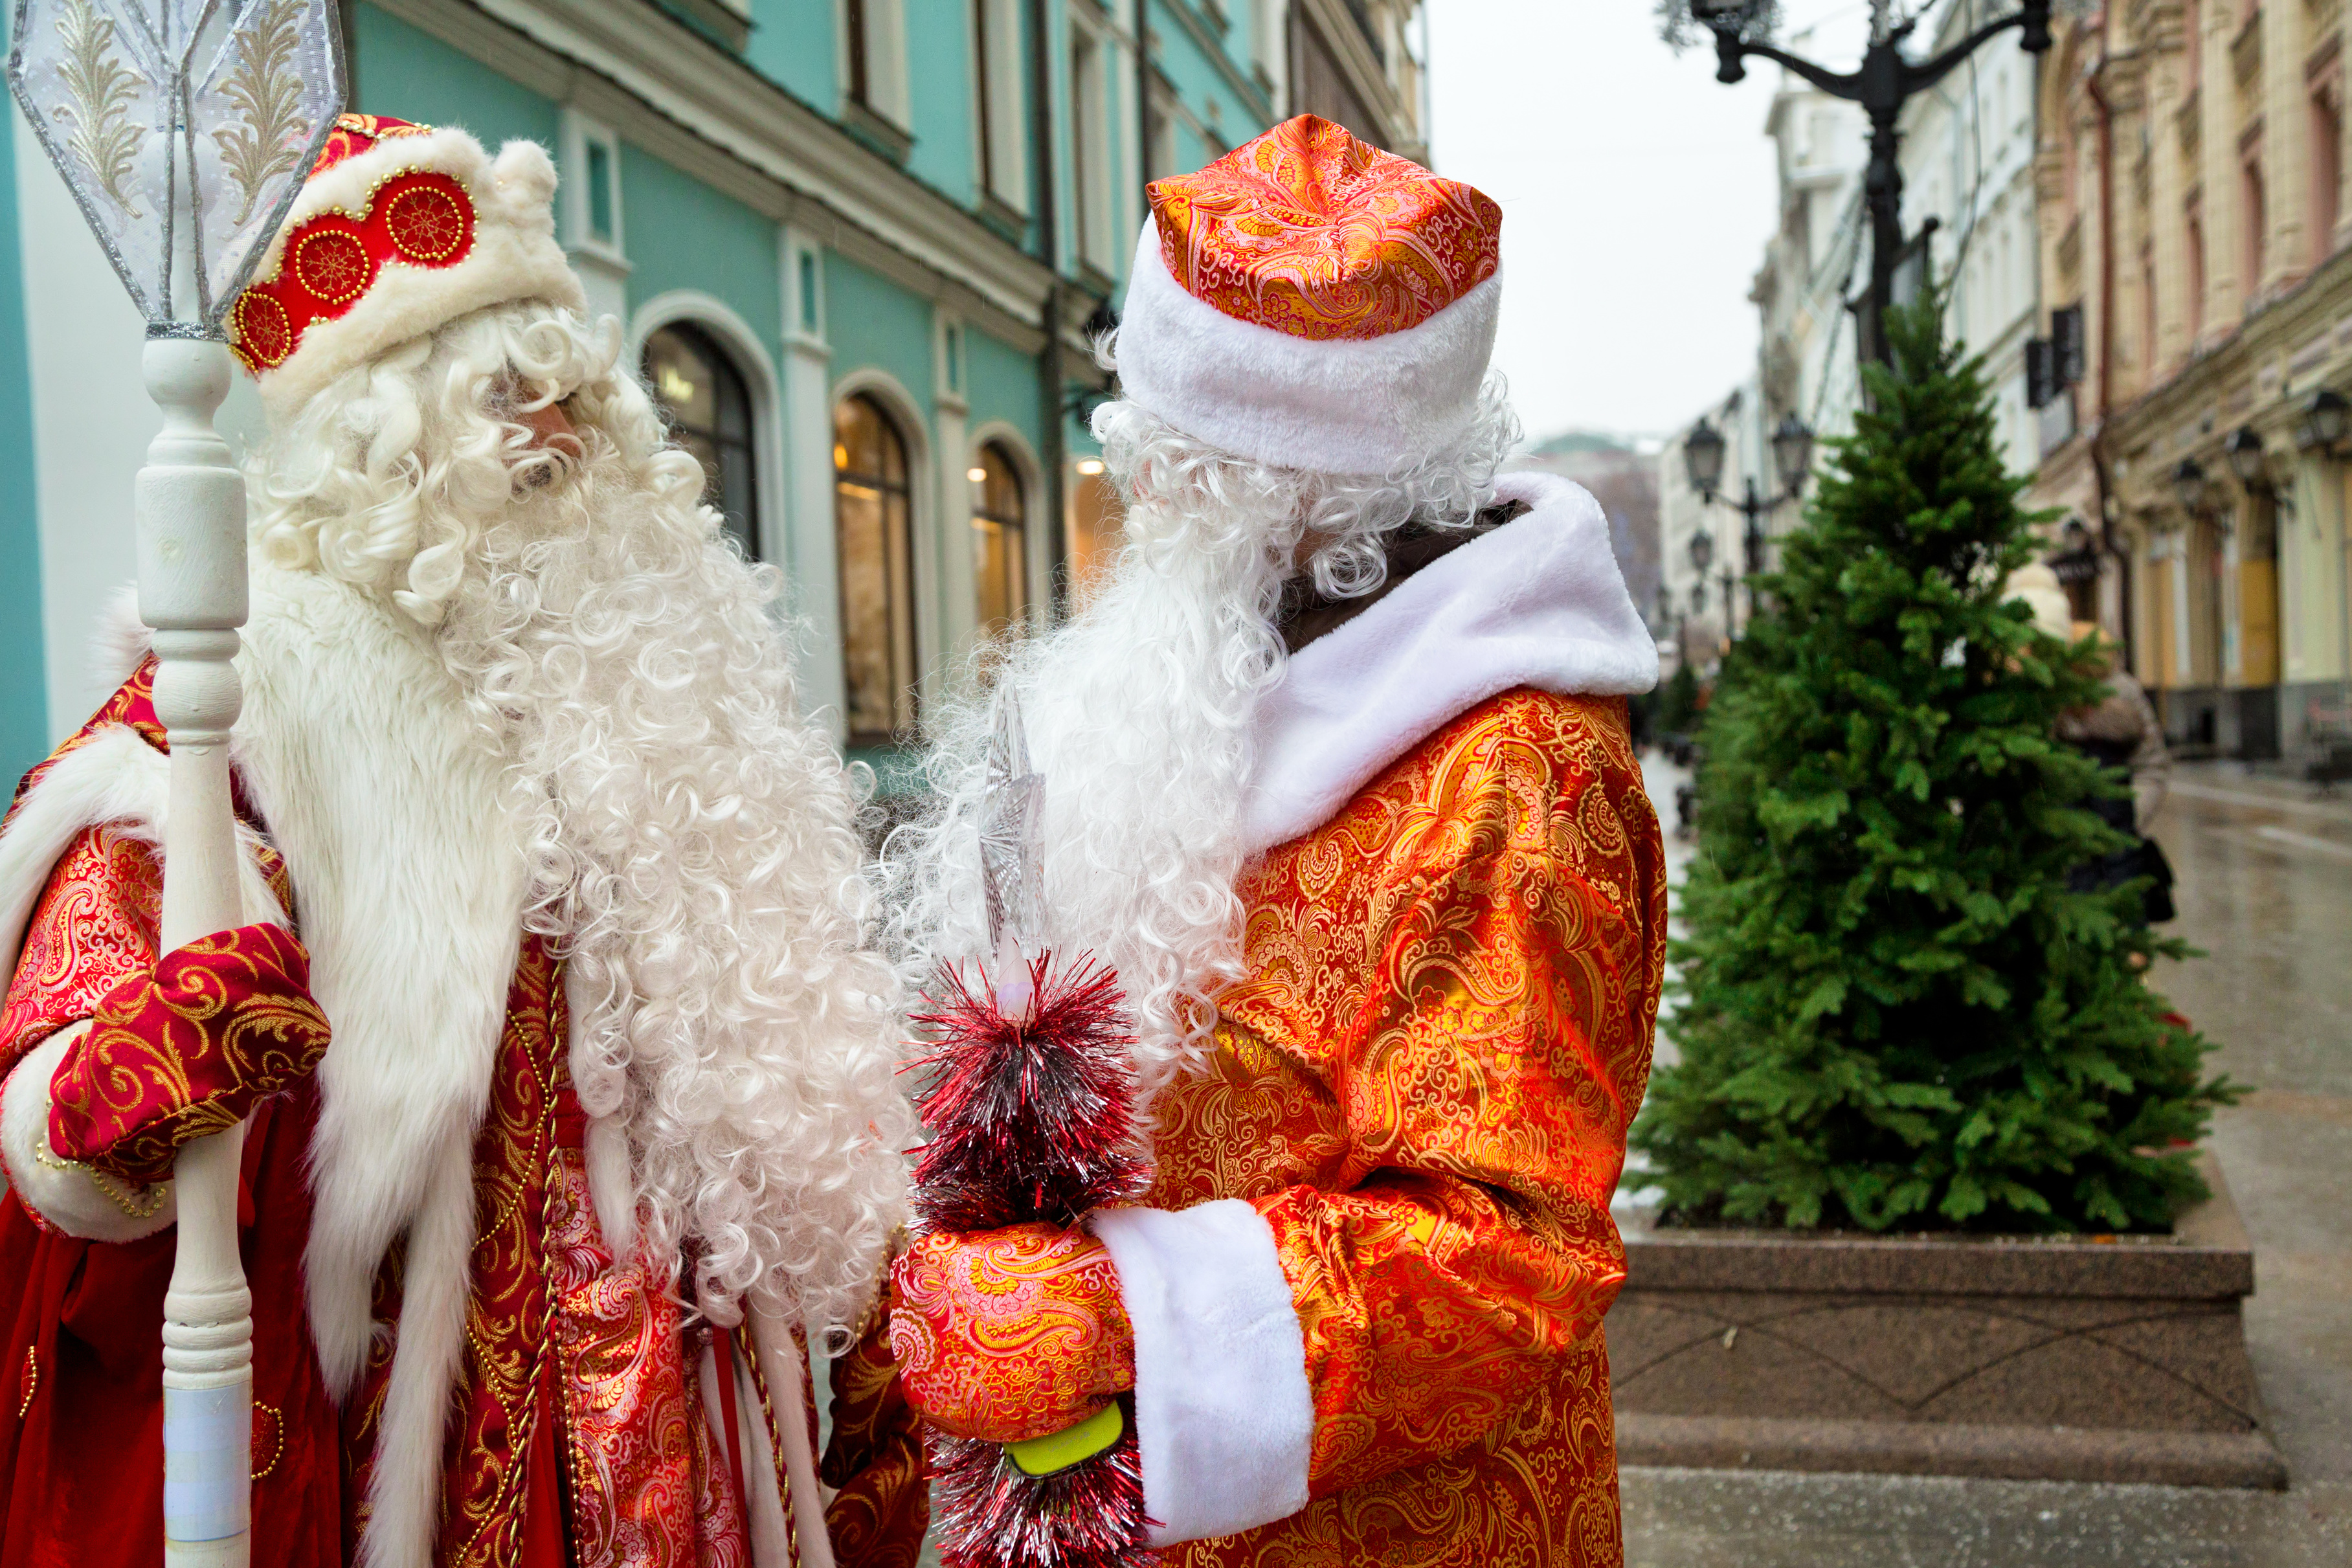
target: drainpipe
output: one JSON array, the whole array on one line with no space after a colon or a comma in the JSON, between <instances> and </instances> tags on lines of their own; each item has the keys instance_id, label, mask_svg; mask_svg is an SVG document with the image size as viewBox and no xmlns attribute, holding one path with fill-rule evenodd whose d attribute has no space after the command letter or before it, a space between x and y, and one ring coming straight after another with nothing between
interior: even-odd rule
<instances>
[{"instance_id":1,"label":"drainpipe","mask_svg":"<svg viewBox=\"0 0 2352 1568\"><path fill-rule=\"evenodd\" d=\"M2114 518L2116 508L2105 442L2113 402L2113 320L2115 284L2113 169L2113 110L2104 89L2103 75L2114 58L2109 49L2113 0L2109 0L2100 16L2100 55L2084 81L2097 119L2100 256L2098 374L2099 390L2088 447L2095 477L2102 548L2117 562L2121 605L2118 631L2123 668L2129 670L2134 665L2135 638L2131 601L2131 563L2118 546Z\"/></svg>"},{"instance_id":2,"label":"drainpipe","mask_svg":"<svg viewBox=\"0 0 2352 1568\"><path fill-rule=\"evenodd\" d=\"M1045 341L1038 354L1041 459L1050 584L1049 620L1060 619L1066 605L1066 446L1063 404L1065 371L1062 323L1064 302L1056 199L1058 172L1051 101L1052 52L1047 0L1029 0L1032 121L1037 174L1032 209L1038 234L1036 253L1052 273L1040 321Z\"/></svg>"}]
</instances>

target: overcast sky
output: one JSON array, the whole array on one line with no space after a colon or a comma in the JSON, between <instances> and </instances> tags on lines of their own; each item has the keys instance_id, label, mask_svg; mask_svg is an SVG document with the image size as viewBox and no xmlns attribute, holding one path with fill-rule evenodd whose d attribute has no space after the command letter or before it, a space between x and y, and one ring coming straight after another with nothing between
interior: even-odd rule
<instances>
[{"instance_id":1,"label":"overcast sky","mask_svg":"<svg viewBox=\"0 0 2352 1568\"><path fill-rule=\"evenodd\" d=\"M1650 0L1429 0L1433 158L1438 171L1477 186L1502 205L1506 281L1496 356L1532 440L1574 427L1659 435L1675 428L1741 379L1754 364L1759 328L1748 292L1776 217L1775 171L1763 127L1780 70L1759 63L1737 88L1716 82L1711 48L1671 52L1656 37ZM1818 45L1804 51L1838 65L1857 58L1867 26L1867 0L1790 0L1790 26L1819 26Z\"/></svg>"}]
</instances>

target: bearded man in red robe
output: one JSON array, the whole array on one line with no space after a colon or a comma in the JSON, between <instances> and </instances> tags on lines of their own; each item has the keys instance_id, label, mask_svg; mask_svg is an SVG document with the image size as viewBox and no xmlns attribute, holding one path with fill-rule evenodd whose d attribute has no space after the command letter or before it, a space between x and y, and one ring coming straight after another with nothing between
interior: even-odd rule
<instances>
[{"instance_id":1,"label":"bearded man in red robe","mask_svg":"<svg viewBox=\"0 0 2352 1568\"><path fill-rule=\"evenodd\" d=\"M21 789L0 839L0 1565L151 1568L163 1552L159 1328L173 1251L172 1157L186 1139L248 1118L238 1218L254 1315L253 1559L272 1568L911 1563L923 1523L919 1472L877 1343L836 1361L835 1448L820 1480L805 1336L855 1342L901 1212L908 1119L895 1084L898 1002L888 965L862 948L872 910L844 774L823 735L797 714L791 661L770 611L782 582L726 542L695 458L671 445L609 321L593 328L551 227L552 164L536 144L511 142L494 160L465 132L346 115L232 321L233 347L259 381L271 434L249 467L252 584L234 757L247 925L162 954L156 939L167 767L143 646L125 638L120 689Z\"/></svg>"},{"instance_id":2,"label":"bearded man in red robe","mask_svg":"<svg viewBox=\"0 0 2352 1568\"><path fill-rule=\"evenodd\" d=\"M1002 1443L1040 1437L1131 1397L1151 1542L1189 1567L1616 1565L1622 1551L1601 1319L1625 1275L1609 1205L1648 1069L1666 929L1663 848L1630 745L1623 697L1655 682L1655 649L1621 581L1600 507L1564 479L1496 472L1517 432L1488 367L1499 296L1499 210L1486 197L1302 115L1191 176L1157 182L1112 353L1124 394L1093 420L1127 512L1117 563L1066 628L1009 650L998 678L1016 692L1045 799L1038 835L1052 945L1114 963L1133 1009L1156 1179L1142 1205L1096 1211L1086 1226L922 1237L897 1266L892 1337L908 1398L944 1431ZM913 963L983 952L976 837L990 784L986 710L947 716L931 769L945 805L891 846L897 931Z\"/></svg>"}]
</instances>

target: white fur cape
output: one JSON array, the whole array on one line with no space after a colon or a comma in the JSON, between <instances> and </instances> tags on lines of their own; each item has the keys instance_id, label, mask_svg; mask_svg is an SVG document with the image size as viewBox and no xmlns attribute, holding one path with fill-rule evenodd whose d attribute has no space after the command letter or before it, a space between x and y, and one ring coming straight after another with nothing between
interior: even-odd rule
<instances>
[{"instance_id":1,"label":"white fur cape","mask_svg":"<svg viewBox=\"0 0 2352 1568\"><path fill-rule=\"evenodd\" d=\"M1497 500L1526 502L1531 510L1505 526L1449 552L1289 660L1282 682L1261 701L1254 721L1258 756L1244 818L1245 845L1253 855L1313 830L1333 816L1375 776L1452 719L1499 693L1522 685L1559 694L1623 695L1652 689L1658 676L1655 643L1630 598L1612 554L1605 514L1588 491L1563 478L1518 472L1496 479Z\"/></svg>"}]
</instances>

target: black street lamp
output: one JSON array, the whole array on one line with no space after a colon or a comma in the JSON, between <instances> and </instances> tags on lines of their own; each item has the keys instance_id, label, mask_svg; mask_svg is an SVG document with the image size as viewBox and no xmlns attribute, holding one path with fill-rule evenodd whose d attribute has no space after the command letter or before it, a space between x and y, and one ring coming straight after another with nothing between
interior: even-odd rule
<instances>
[{"instance_id":1,"label":"black street lamp","mask_svg":"<svg viewBox=\"0 0 2352 1568\"><path fill-rule=\"evenodd\" d=\"M2233 475L2249 493L2259 493L2271 488L2264 444L2260 435L2250 426L2244 426L2226 436L2222 445L2224 456Z\"/></svg>"},{"instance_id":2,"label":"black street lamp","mask_svg":"<svg viewBox=\"0 0 2352 1568\"><path fill-rule=\"evenodd\" d=\"M1903 247L1900 215L1902 176L1897 159L1899 117L1907 99L1932 87L1989 39L2011 26L2021 29L2021 48L2035 56L2049 50L2052 0L2021 0L2020 11L1982 26L1939 55L1918 64L1905 59L1901 47L1918 18L1892 22L1889 0L1872 0L1872 35L1859 70L1840 74L1745 36L1769 9L1758 0L1688 0L1691 16L1715 33L1720 82L1736 83L1744 79L1746 56L1771 59L1831 96L1860 104L1871 120L1870 160L1864 182L1874 236L1870 287L1859 311L1859 334L1864 357L1887 363L1891 356L1882 328L1883 313L1892 302L1895 275Z\"/></svg>"},{"instance_id":3,"label":"black street lamp","mask_svg":"<svg viewBox=\"0 0 2352 1568\"><path fill-rule=\"evenodd\" d=\"M1815 436L1792 411L1781 419L1770 438L1775 470L1782 488L1769 498L1759 494L1753 475L1745 479L1745 497L1732 500L1719 495L1726 446L1724 438L1704 417L1684 439L1684 451L1687 480L1708 502L1721 501L1743 515L1742 544L1747 575L1753 576L1764 571L1767 540L1762 522L1776 508L1798 498L1807 479ZM1712 537L1699 532L1691 540L1692 559L1703 579L1714 552ZM1730 618L1736 610L1735 578L1727 560L1723 574L1727 637L1737 634Z\"/></svg>"},{"instance_id":4,"label":"black street lamp","mask_svg":"<svg viewBox=\"0 0 2352 1568\"><path fill-rule=\"evenodd\" d=\"M2303 445L2336 455L2339 454L2352 426L2352 404L2332 388L2323 387L2312 396L2299 423Z\"/></svg>"},{"instance_id":5,"label":"black street lamp","mask_svg":"<svg viewBox=\"0 0 2352 1568\"><path fill-rule=\"evenodd\" d=\"M2205 510L2210 483L2202 467L2194 458L2184 458L2176 468L2172 476L2178 500L2183 510L2192 518L2201 517Z\"/></svg>"}]
</instances>

